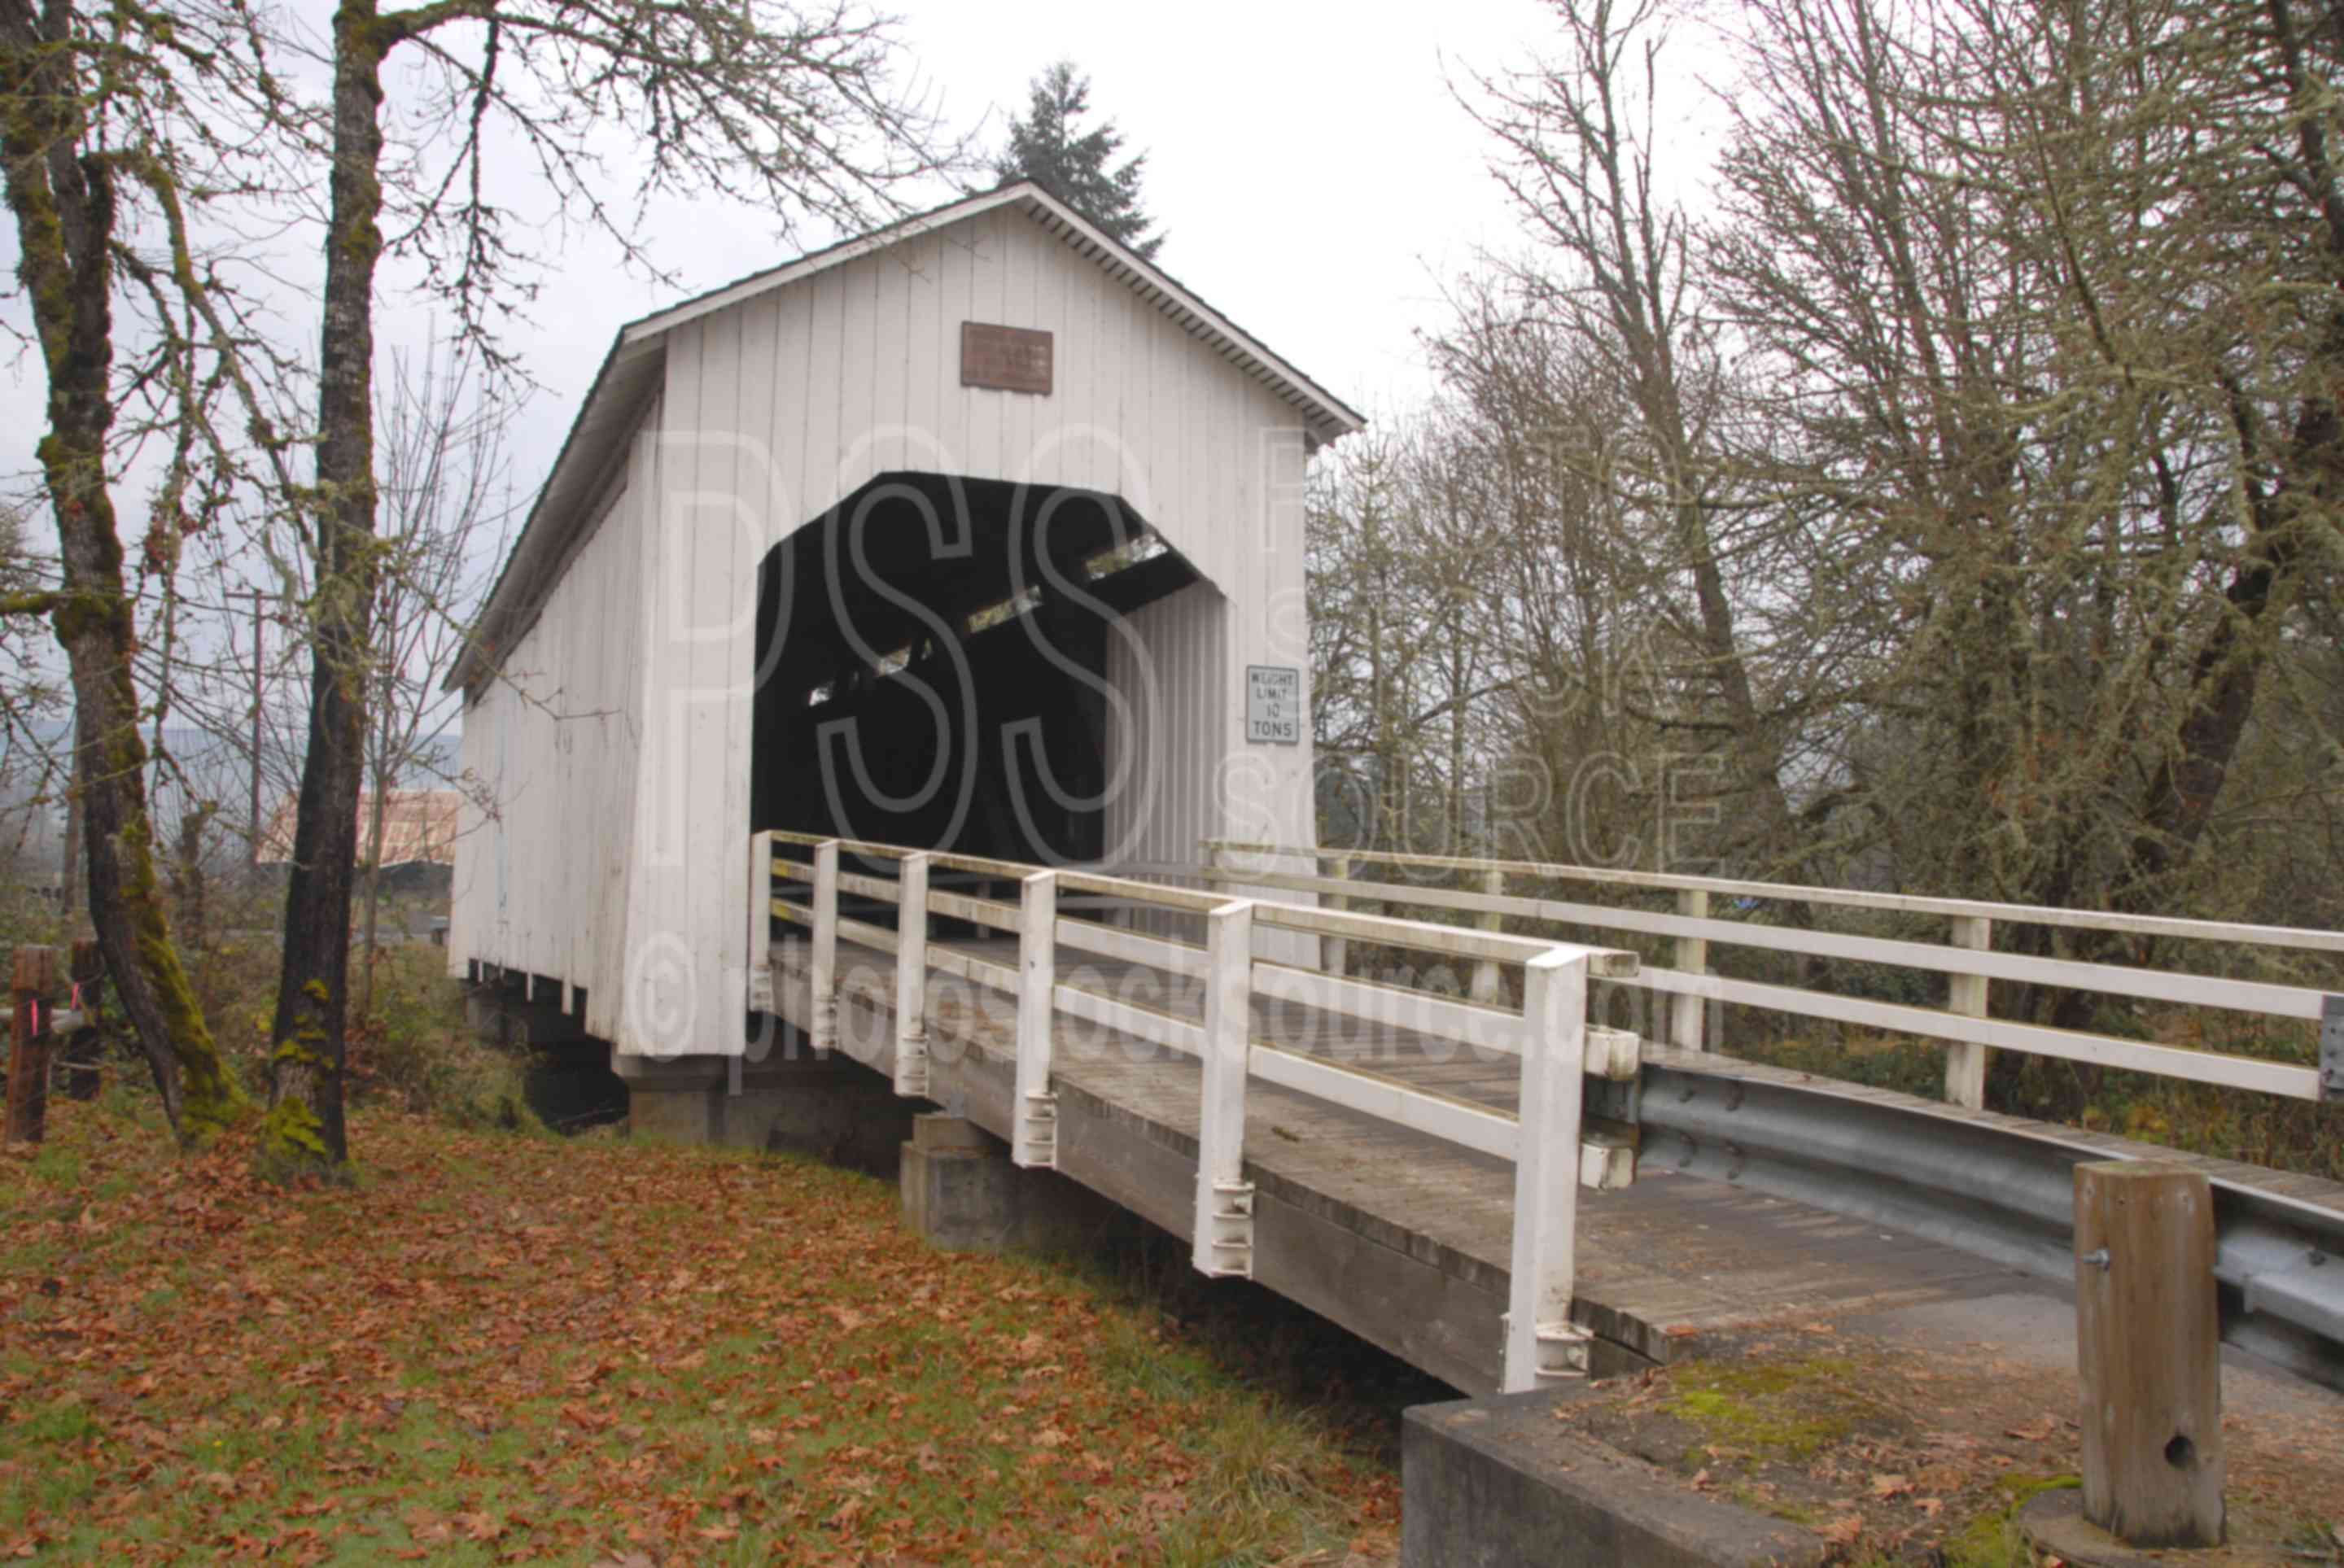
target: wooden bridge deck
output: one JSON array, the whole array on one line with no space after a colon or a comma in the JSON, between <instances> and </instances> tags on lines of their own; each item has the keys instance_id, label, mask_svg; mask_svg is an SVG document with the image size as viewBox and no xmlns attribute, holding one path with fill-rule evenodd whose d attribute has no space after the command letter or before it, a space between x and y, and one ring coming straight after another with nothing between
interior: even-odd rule
<instances>
[{"instance_id":1,"label":"wooden bridge deck","mask_svg":"<svg viewBox=\"0 0 2344 1568\"><path fill-rule=\"evenodd\" d=\"M1514 1183L1510 1164L1257 1081L1248 1085L1245 1154L1257 1191L1256 1279L1457 1387L1478 1393L1498 1386ZM1596 1332L1599 1373L1696 1353L1715 1342L1768 1327L2040 1287L2008 1270L1949 1246L1790 1201L1647 1166L1627 1191L1581 1194L1576 1315ZM1182 1237L1192 1225L1201 1071L1194 1060L1059 1015L1053 1041L1060 1171ZM1402 1030L1256 998L1256 1038L1366 1067L1421 1090L1512 1111L1517 1064ZM935 973L927 990L932 1100L1005 1138L1011 1131L1015 997ZM841 1050L881 1071L893 1068L894 958L842 940L838 959ZM1062 947L1058 979L1194 1020L1203 1013L1199 983ZM801 937L773 944L777 1006L801 1030L809 1022L808 947ZM1014 940L931 942L1015 970ZM1675 1054L1646 1044L1648 1061Z\"/></svg>"}]
</instances>

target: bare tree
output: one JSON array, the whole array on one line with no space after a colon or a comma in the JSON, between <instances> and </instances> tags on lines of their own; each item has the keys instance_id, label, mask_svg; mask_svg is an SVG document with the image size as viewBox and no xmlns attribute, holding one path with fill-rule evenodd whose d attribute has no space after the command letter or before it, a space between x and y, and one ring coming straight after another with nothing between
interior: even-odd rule
<instances>
[{"instance_id":1,"label":"bare tree","mask_svg":"<svg viewBox=\"0 0 2344 1568\"><path fill-rule=\"evenodd\" d=\"M1559 47L1552 60L1479 80L1468 105L1497 145L1491 169L1542 253L1525 265L1500 265L1519 298L1617 391L1630 422L1585 446L1571 439L1586 423L1562 416L1550 432L1522 434L1581 478L1615 492L1606 516L1634 514L1661 524L1642 535L1666 563L1669 589L1645 600L1646 610L1672 623L1672 644L1692 656L1679 674L1694 699L1654 717L1678 728L1682 744L1716 749L1728 765L1723 798L1743 833L1738 848L1752 870L1796 869L1807 846L1795 822L1787 770L1791 711L1805 700L1797 674L1804 628L1768 626L1760 599L1736 594L1733 574L1790 580L1804 566L1800 517L1755 502L1733 456L1736 397L1723 327L1705 297L1693 221L1668 192L1655 156L1662 64L1670 16L1659 0L1594 0L1552 6ZM1774 606L1796 605L1796 595L1776 595Z\"/></svg>"},{"instance_id":2,"label":"bare tree","mask_svg":"<svg viewBox=\"0 0 2344 1568\"><path fill-rule=\"evenodd\" d=\"M60 545L55 585L9 594L0 611L46 616L67 660L73 689L79 804L91 913L109 972L152 1067L174 1128L191 1141L220 1130L244 1101L213 1040L173 943L155 855L136 660L140 644L109 472L123 442L154 432L169 433L149 538L172 545L245 470L240 442L223 439L212 414L245 381L248 335L239 299L197 240L195 223L217 204L275 188L274 140L247 135L266 122L297 140L305 116L283 94L257 17L242 6L194 4L126 12L0 0L0 168L18 247L17 276L47 385L46 429L38 446L40 478Z\"/></svg>"},{"instance_id":3,"label":"bare tree","mask_svg":"<svg viewBox=\"0 0 2344 1568\"><path fill-rule=\"evenodd\" d=\"M488 147L500 136L524 147L565 213L648 265L641 231L621 204L658 196L722 196L757 204L786 235L808 218L848 226L895 206L894 190L963 156L894 77L900 52L889 20L847 4L800 5L781 0L444 0L386 11L372 0L341 0L330 28L331 139L317 403L316 504L304 524L315 567L310 713L285 918L284 960L271 1040L272 1088L263 1160L283 1171L335 1171L347 1161L341 1088L358 793L364 772L377 584L381 574L372 381L377 274L385 256L410 256L478 351L493 357L496 322L530 298L536 279L522 227L497 200ZM613 132L637 136L632 191L604 185L598 151ZM394 93L412 142L387 158L384 107Z\"/></svg>"},{"instance_id":4,"label":"bare tree","mask_svg":"<svg viewBox=\"0 0 2344 1568\"><path fill-rule=\"evenodd\" d=\"M363 917L359 1008L369 1008L379 945L381 877L389 815L397 790L420 774L453 787L467 781L448 777L440 760L456 710L440 682L462 644L488 571L500 559L514 502L505 437L512 408L477 357L454 346L421 357L394 355L391 377L379 399L383 560L371 616L377 641L374 709L367 749L368 806L361 852Z\"/></svg>"}]
</instances>

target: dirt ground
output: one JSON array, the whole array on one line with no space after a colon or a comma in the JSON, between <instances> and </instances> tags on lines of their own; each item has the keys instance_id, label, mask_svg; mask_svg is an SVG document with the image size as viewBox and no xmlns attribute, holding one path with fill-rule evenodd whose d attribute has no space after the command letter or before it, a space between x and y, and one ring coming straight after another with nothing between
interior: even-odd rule
<instances>
[{"instance_id":1,"label":"dirt ground","mask_svg":"<svg viewBox=\"0 0 2344 1568\"><path fill-rule=\"evenodd\" d=\"M2011 1515L2044 1488L2077 1485L2080 1447L2075 1374L2047 1362L2040 1349L1974 1342L1965 1355L1920 1354L1909 1341L1817 1322L1726 1348L1729 1353L1591 1388L1586 1398L1558 1407L1558 1420L1704 1493L1814 1529L1851 1562L1938 1562L1965 1568L2036 1563ZM2253 1368L2225 1368L2229 1549L2175 1555L2189 1563L2344 1563L2344 1400L2289 1386Z\"/></svg>"}]
</instances>

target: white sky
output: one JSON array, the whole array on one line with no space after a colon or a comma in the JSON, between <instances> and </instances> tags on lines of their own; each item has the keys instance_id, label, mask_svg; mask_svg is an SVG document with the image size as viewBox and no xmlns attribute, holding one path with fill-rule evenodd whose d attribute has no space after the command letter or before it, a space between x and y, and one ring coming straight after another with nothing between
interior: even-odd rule
<instances>
[{"instance_id":1,"label":"white sky","mask_svg":"<svg viewBox=\"0 0 2344 1568\"><path fill-rule=\"evenodd\" d=\"M1450 0L1435 5L1199 0L1171 12L1061 0L978 5L960 0L897 0L910 57L950 126L976 126L986 150L999 146L1007 116L1023 109L1029 80L1055 58L1070 57L1092 78L1094 108L1117 122L1130 148L1149 153L1144 201L1170 237L1159 259L1170 273L1339 396L1373 417L1408 406L1430 387L1414 336L1442 322L1440 286L1470 266L1480 247L1513 248L1518 231L1484 166L1488 142L1451 96L1449 81L1520 63L1548 45L1551 24L1541 0ZM669 286L628 275L604 246L577 236L509 347L541 387L513 430L513 476L534 492L621 322L825 242L826 234L780 242L769 220L746 209L709 204L656 213L649 250L676 278ZM0 363L0 494L25 494L45 393L36 358L21 353ZM287 339L313 351L316 307L300 285L317 273L311 226L272 258ZM388 289L378 329L383 349L419 347L432 330L427 306ZM145 526L144 475L117 489L126 537ZM328 0L294 0L296 11L321 32ZM0 263L14 277L14 229L0 224ZM23 327L23 301L0 298L0 315ZM45 517L31 530L36 549L54 548ZM525 184L503 194L527 206ZM940 186L918 204L951 196Z\"/></svg>"},{"instance_id":2,"label":"white sky","mask_svg":"<svg viewBox=\"0 0 2344 1568\"><path fill-rule=\"evenodd\" d=\"M1028 80L1054 58L1070 56L1092 79L1094 109L1115 119L1131 148L1149 152L1144 201L1170 237L1158 259L1167 271L1336 394L1371 416L1413 398L1426 384L1412 334L1440 320L1437 282L1467 267L1478 246L1510 244L1512 223L1482 166L1485 140L1451 97L1443 76L1516 58L1546 30L1537 0L1455 0L1439 6L1201 0L1170 13L1071 0L1031 0L1013 7L940 0L898 5L914 57L955 126L985 120L984 145L997 146L1008 116L1023 110ZM620 322L670 302L678 292L626 277L608 264L576 266L551 286L524 353L545 390L528 410L518 468L542 476ZM756 213L705 207L678 219L688 230L653 244L689 295L785 259L802 246L780 245Z\"/></svg>"},{"instance_id":3,"label":"white sky","mask_svg":"<svg viewBox=\"0 0 2344 1568\"><path fill-rule=\"evenodd\" d=\"M1116 120L1131 147L1150 153L1145 201L1170 236L1160 259L1168 271L1338 395L1373 416L1409 403L1427 385L1413 334L1440 323L1439 283L1468 267L1481 245L1511 246L1513 224L1483 169L1485 140L1450 96L1447 78L1517 61L1544 44L1549 24L1540 0L1449 0L1438 5L1198 0L1173 13L1064 0L985 6L950 0L898 3L912 58L953 126L984 123L983 144L997 146L1006 117L1023 108L1028 80L1053 58L1069 56L1092 77L1094 106ZM510 345L542 387L517 429L515 473L531 486L545 473L618 324L677 298L775 263L808 246L782 244L757 213L710 204L663 218L650 248L680 288L628 276L601 245L577 245ZM16 492L32 466L44 391L37 361L21 353L0 364L0 484ZM426 312L413 302L386 297L380 336L386 348L428 332ZM311 305L288 288L283 327L305 345L315 331ZM315 271L310 256L287 254L278 269L294 278ZM127 531L145 510L129 486L120 497ZM14 235L0 225L0 263L14 270ZM22 326L23 302L10 297L0 310Z\"/></svg>"}]
</instances>

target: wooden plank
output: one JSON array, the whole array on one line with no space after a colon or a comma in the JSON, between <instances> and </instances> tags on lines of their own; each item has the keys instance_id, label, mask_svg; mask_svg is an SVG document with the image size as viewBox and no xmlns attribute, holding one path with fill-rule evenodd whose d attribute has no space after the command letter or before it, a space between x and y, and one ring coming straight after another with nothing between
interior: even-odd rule
<instances>
[{"instance_id":1,"label":"wooden plank","mask_svg":"<svg viewBox=\"0 0 2344 1568\"><path fill-rule=\"evenodd\" d=\"M2211 1187L2204 1172L2162 1162L2123 1161L2083 1162L2075 1168L2075 1238L2084 1506L2086 1517L2133 1547L2218 1547L2224 1540L2225 1448L2221 1426L2218 1322Z\"/></svg>"},{"instance_id":2,"label":"wooden plank","mask_svg":"<svg viewBox=\"0 0 2344 1568\"><path fill-rule=\"evenodd\" d=\"M2318 1020L2324 993L2308 988L1964 948L1547 899L1360 881L1339 884L1331 879L1275 872L1207 871L1204 879L1278 890L1321 893L1349 886L1356 894L1405 906L1501 915L1568 926L1753 948L1958 974L1981 974L2009 980L2298 1019Z\"/></svg>"},{"instance_id":3,"label":"wooden plank","mask_svg":"<svg viewBox=\"0 0 2344 1568\"><path fill-rule=\"evenodd\" d=\"M1485 959L1475 962L1468 993L1477 1002L1496 1003L1502 995L1501 973L1496 961ZM1501 868L1490 867L1481 872L1481 892L1487 896L1503 897L1505 889L1505 872ZM1495 933L1503 931L1503 915L1491 910L1479 916L1476 922L1482 930Z\"/></svg>"},{"instance_id":4,"label":"wooden plank","mask_svg":"<svg viewBox=\"0 0 2344 1568\"><path fill-rule=\"evenodd\" d=\"M1984 1106L1988 1051L1984 1044L1972 1041L1957 1041L1948 1046L1945 1063L1946 1101L1975 1110ZM1968 1017L1985 1018L1989 1015L1989 978L1983 974L1955 974L1949 981L1947 1010ZM1949 939L1955 946L1974 950L1985 950L1991 946L1992 922L1980 917L1957 917L1954 921Z\"/></svg>"},{"instance_id":5,"label":"wooden plank","mask_svg":"<svg viewBox=\"0 0 2344 1568\"><path fill-rule=\"evenodd\" d=\"M1490 867L1539 879L1670 890L1696 889L1732 898L1783 900L1824 906L1960 917L1969 916L2010 922L2344 953L2344 932L2016 904L1991 901L1623 870L1556 863L1450 857L1353 849L1343 852L1355 860L1444 869L1478 869ZM1233 840L1206 839L1204 848L1243 853L1278 855L1315 854L1323 860L1334 853Z\"/></svg>"},{"instance_id":6,"label":"wooden plank","mask_svg":"<svg viewBox=\"0 0 2344 1568\"><path fill-rule=\"evenodd\" d=\"M1018 1166L1048 1168L1056 1166L1056 1101L1052 1088L1053 1029L1056 985L1055 978L1056 877L1050 872L1036 872L1022 883L1016 1047L1015 1117L1011 1137L1013 1160Z\"/></svg>"},{"instance_id":7,"label":"wooden plank","mask_svg":"<svg viewBox=\"0 0 2344 1568\"><path fill-rule=\"evenodd\" d=\"M1192 1241L1192 1264L1207 1276L1250 1277L1253 1271L1253 1188L1243 1176L1248 1075L1253 905L1240 900L1207 917L1208 974L1206 978L1200 1069L1199 1139Z\"/></svg>"},{"instance_id":8,"label":"wooden plank","mask_svg":"<svg viewBox=\"0 0 2344 1568\"><path fill-rule=\"evenodd\" d=\"M1647 968L1622 983L1676 994L1688 994L1900 1033L1975 1043L2300 1099L2319 1098L2318 1070L2264 1060L2192 1050L2007 1020L1972 1018L1939 1010L1710 975L1692 976L1671 970Z\"/></svg>"}]
</instances>

